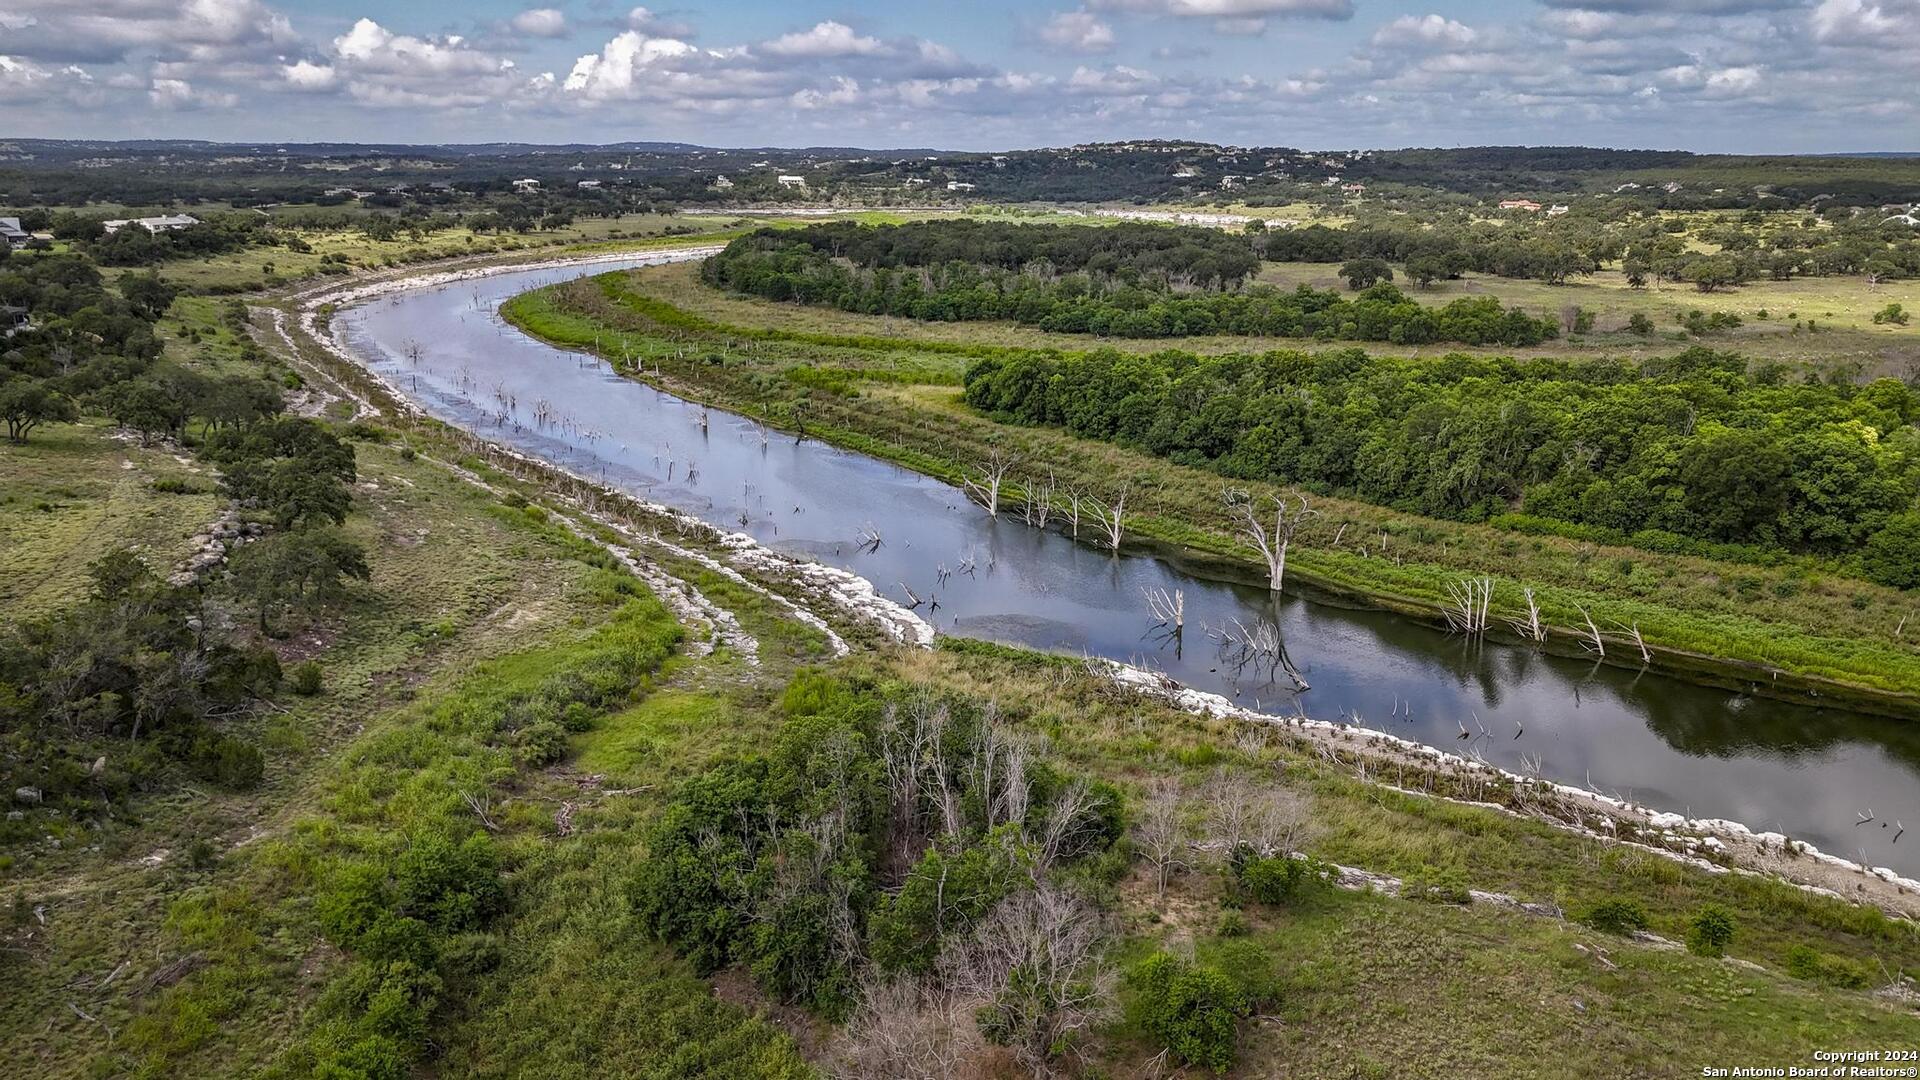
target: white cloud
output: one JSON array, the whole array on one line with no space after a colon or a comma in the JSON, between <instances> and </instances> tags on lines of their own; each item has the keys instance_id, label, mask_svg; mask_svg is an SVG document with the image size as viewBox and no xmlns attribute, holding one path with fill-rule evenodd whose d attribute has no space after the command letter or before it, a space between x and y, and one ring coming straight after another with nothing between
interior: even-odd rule
<instances>
[{"instance_id":1,"label":"white cloud","mask_svg":"<svg viewBox=\"0 0 1920 1080\"><path fill-rule=\"evenodd\" d=\"M302 59L290 65L283 65L282 72L284 80L295 89L308 92L320 92L334 89L338 84L338 73L335 67L329 64L318 64Z\"/></svg>"},{"instance_id":2,"label":"white cloud","mask_svg":"<svg viewBox=\"0 0 1920 1080\"><path fill-rule=\"evenodd\" d=\"M1849 45L1920 47L1920 0L1823 0L1810 15L1810 22L1816 41Z\"/></svg>"},{"instance_id":3,"label":"white cloud","mask_svg":"<svg viewBox=\"0 0 1920 1080\"><path fill-rule=\"evenodd\" d=\"M545 38L555 38L565 36L568 31L568 24L564 12L553 8L537 8L521 11L508 22L512 29L524 35Z\"/></svg>"},{"instance_id":4,"label":"white cloud","mask_svg":"<svg viewBox=\"0 0 1920 1080\"><path fill-rule=\"evenodd\" d=\"M1438 14L1429 14L1424 16L1404 15L1378 28L1371 37L1372 44L1390 46L1403 45L1452 48L1463 48L1476 42L1479 36L1473 28Z\"/></svg>"},{"instance_id":5,"label":"white cloud","mask_svg":"<svg viewBox=\"0 0 1920 1080\"><path fill-rule=\"evenodd\" d=\"M1115 35L1112 27L1087 10L1057 12L1040 28L1039 35L1042 41L1056 47L1083 53L1102 53L1111 51L1115 44Z\"/></svg>"},{"instance_id":6,"label":"white cloud","mask_svg":"<svg viewBox=\"0 0 1920 1080\"><path fill-rule=\"evenodd\" d=\"M773 56L815 59L819 58L878 55L887 48L879 39L857 34L851 27L836 21L829 20L818 23L807 31L787 34L757 46L757 51Z\"/></svg>"},{"instance_id":7,"label":"white cloud","mask_svg":"<svg viewBox=\"0 0 1920 1080\"><path fill-rule=\"evenodd\" d=\"M167 110L179 110L206 107L230 108L238 103L238 96L231 92L196 89L189 81L173 78L157 78L152 81L149 91L149 98L155 107Z\"/></svg>"}]
</instances>

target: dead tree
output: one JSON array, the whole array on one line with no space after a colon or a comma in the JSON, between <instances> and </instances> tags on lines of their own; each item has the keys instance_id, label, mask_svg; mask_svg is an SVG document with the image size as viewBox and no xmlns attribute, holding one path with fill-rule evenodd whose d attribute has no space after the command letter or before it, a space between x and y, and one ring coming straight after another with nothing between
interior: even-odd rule
<instances>
[{"instance_id":1,"label":"dead tree","mask_svg":"<svg viewBox=\"0 0 1920 1080\"><path fill-rule=\"evenodd\" d=\"M962 481L967 492L987 509L990 515L997 516L1001 487L1007 475L1017 462L1017 458L1007 454L997 447L990 451L988 458L981 466L982 477L978 480L963 474Z\"/></svg>"},{"instance_id":2,"label":"dead tree","mask_svg":"<svg viewBox=\"0 0 1920 1080\"><path fill-rule=\"evenodd\" d=\"M1261 518L1258 501L1244 490L1228 489L1223 494L1223 500L1237 520L1241 535L1260 551L1267 566L1270 591L1282 590L1289 547L1299 529L1307 519L1317 515L1304 494L1271 497L1274 507L1273 525L1270 531Z\"/></svg>"},{"instance_id":3,"label":"dead tree","mask_svg":"<svg viewBox=\"0 0 1920 1080\"><path fill-rule=\"evenodd\" d=\"M1473 635L1483 634L1488 626L1493 584L1491 577L1484 576L1450 584L1447 590L1452 602L1442 610L1452 631Z\"/></svg>"},{"instance_id":4,"label":"dead tree","mask_svg":"<svg viewBox=\"0 0 1920 1080\"><path fill-rule=\"evenodd\" d=\"M941 981L956 993L984 1004L976 1014L982 1027L991 1027L1024 1067L1037 1076L1052 1075L1052 1057L1076 1037L1100 1024L1110 1013L1115 978L1103 959L1107 928L1099 911L1083 900L1046 882L1031 891L1019 892L1000 903L979 922L970 938L945 949L935 965Z\"/></svg>"},{"instance_id":5,"label":"dead tree","mask_svg":"<svg viewBox=\"0 0 1920 1080\"><path fill-rule=\"evenodd\" d=\"M1604 641L1589 612L1583 607L1577 607L1587 627L1589 638L1583 645L1591 650L1599 659L1604 659L1605 655Z\"/></svg>"},{"instance_id":6,"label":"dead tree","mask_svg":"<svg viewBox=\"0 0 1920 1080\"><path fill-rule=\"evenodd\" d=\"M1110 503L1092 498L1087 500L1095 514L1110 550L1118 553L1123 537L1123 526L1125 506L1130 490L1128 486L1122 485Z\"/></svg>"},{"instance_id":7,"label":"dead tree","mask_svg":"<svg viewBox=\"0 0 1920 1080\"><path fill-rule=\"evenodd\" d=\"M1519 636L1536 643L1544 643L1547 638L1547 631L1543 622L1534 590L1530 587L1524 587L1523 593L1526 610L1520 617L1508 620L1511 627Z\"/></svg>"},{"instance_id":8,"label":"dead tree","mask_svg":"<svg viewBox=\"0 0 1920 1080\"><path fill-rule=\"evenodd\" d=\"M1637 623L1631 624L1616 624L1634 645L1640 654L1643 664L1650 664L1652 659L1651 654L1638 628Z\"/></svg>"},{"instance_id":9,"label":"dead tree","mask_svg":"<svg viewBox=\"0 0 1920 1080\"><path fill-rule=\"evenodd\" d=\"M1056 484L1053 476L1050 474L1044 482L1037 482L1029 478L1026 483L1024 493L1023 516L1026 523L1031 526L1042 529L1046 528L1054 510L1053 502Z\"/></svg>"},{"instance_id":10,"label":"dead tree","mask_svg":"<svg viewBox=\"0 0 1920 1080\"><path fill-rule=\"evenodd\" d=\"M1170 627L1177 635L1184 630L1184 591L1177 589L1170 591L1163 588L1142 589L1150 616L1154 618L1156 625Z\"/></svg>"},{"instance_id":11,"label":"dead tree","mask_svg":"<svg viewBox=\"0 0 1920 1080\"><path fill-rule=\"evenodd\" d=\"M1181 820L1182 793L1179 781L1163 777L1155 783L1142 807L1134 831L1138 847L1154 871L1157 895L1164 897L1168 876L1186 866L1181 856L1187 845Z\"/></svg>"}]
</instances>

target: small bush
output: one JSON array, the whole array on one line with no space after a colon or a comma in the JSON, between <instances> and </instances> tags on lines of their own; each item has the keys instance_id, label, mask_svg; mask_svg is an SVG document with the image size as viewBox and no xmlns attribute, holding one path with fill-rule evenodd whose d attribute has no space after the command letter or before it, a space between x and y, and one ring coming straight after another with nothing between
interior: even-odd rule
<instances>
[{"instance_id":1,"label":"small bush","mask_svg":"<svg viewBox=\"0 0 1920 1080\"><path fill-rule=\"evenodd\" d=\"M1128 982L1138 995L1133 1003L1133 1018L1140 1028L1167 1047L1178 1060L1222 1073L1232 1066L1235 1057L1238 1019L1250 1012L1250 1003L1234 980L1215 968L1194 966L1162 951L1147 959L1129 973Z\"/></svg>"},{"instance_id":2,"label":"small bush","mask_svg":"<svg viewBox=\"0 0 1920 1080\"><path fill-rule=\"evenodd\" d=\"M264 774L264 757L260 750L250 744L227 735L207 735L195 741L189 756L189 767L197 776L231 790L248 790L258 785Z\"/></svg>"},{"instance_id":3,"label":"small bush","mask_svg":"<svg viewBox=\"0 0 1920 1080\"><path fill-rule=\"evenodd\" d=\"M1797 978L1849 989L1864 989L1871 985L1872 977L1866 965L1845 957L1824 953L1804 944L1797 944L1788 951L1785 966L1788 973Z\"/></svg>"},{"instance_id":4,"label":"small bush","mask_svg":"<svg viewBox=\"0 0 1920 1080\"><path fill-rule=\"evenodd\" d=\"M317 661L308 660L296 665L291 672L291 688L298 695L310 697L319 694L323 687L323 669Z\"/></svg>"},{"instance_id":5,"label":"small bush","mask_svg":"<svg viewBox=\"0 0 1920 1080\"><path fill-rule=\"evenodd\" d=\"M1648 914L1638 902L1622 898L1607 898L1591 904L1577 916L1578 921L1594 929L1607 933L1626 936L1645 929L1649 923Z\"/></svg>"},{"instance_id":6,"label":"small bush","mask_svg":"<svg viewBox=\"0 0 1920 1080\"><path fill-rule=\"evenodd\" d=\"M1731 913L1719 905L1709 904L1702 906L1695 915L1689 927L1687 938L1688 949L1698 955L1713 957L1722 956L1735 936L1737 923Z\"/></svg>"},{"instance_id":7,"label":"small bush","mask_svg":"<svg viewBox=\"0 0 1920 1080\"><path fill-rule=\"evenodd\" d=\"M1272 905L1285 905L1298 903L1308 899L1330 886L1334 876L1332 869L1324 863L1309 856L1277 855L1259 858L1244 848L1234 854L1230 867L1236 884L1250 898L1260 903Z\"/></svg>"}]
</instances>

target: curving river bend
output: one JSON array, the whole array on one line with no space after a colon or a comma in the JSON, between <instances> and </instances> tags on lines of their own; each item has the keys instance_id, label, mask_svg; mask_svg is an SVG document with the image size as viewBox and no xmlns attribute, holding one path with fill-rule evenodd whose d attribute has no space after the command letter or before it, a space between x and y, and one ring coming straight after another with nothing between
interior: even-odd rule
<instances>
[{"instance_id":1,"label":"curving river bend","mask_svg":"<svg viewBox=\"0 0 1920 1080\"><path fill-rule=\"evenodd\" d=\"M764 441L753 423L715 409L703 430L700 407L612 373L606 365L525 337L498 318L499 303L525 290L580 275L687 258L664 252L621 261L514 271L376 297L338 311L331 321L337 343L429 412L447 421L776 547L859 573L892 597L938 598L938 610L918 609L945 632L1139 663L1266 711L1350 720L1511 769L1631 798L1647 806L1787 833L1833 854L1920 874L1920 725L1839 710L1800 706L1502 645L1475 643L1380 612L1346 609L1186 575L1160 558L1110 554L1004 516L994 520L944 483L862 455L776 433ZM1205 632L1235 621L1275 623L1309 691L1265 666L1235 667ZM1181 640L1155 630L1141 595L1155 588L1184 590L1187 628ZM499 422L496 391L516 400L520 424ZM1880 823L1908 817L1917 834L1902 844ZM531 413L541 400L563 421L535 426ZM863 550L857 535L869 525L885 540L877 550ZM1856 827L1856 814L1871 808L1880 820Z\"/></svg>"}]
</instances>

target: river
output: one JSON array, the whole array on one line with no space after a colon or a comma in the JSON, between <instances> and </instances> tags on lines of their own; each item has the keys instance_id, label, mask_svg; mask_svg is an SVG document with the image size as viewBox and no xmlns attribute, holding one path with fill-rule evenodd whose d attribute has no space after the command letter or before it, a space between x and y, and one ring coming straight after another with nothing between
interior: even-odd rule
<instances>
[{"instance_id":1,"label":"river","mask_svg":"<svg viewBox=\"0 0 1920 1080\"><path fill-rule=\"evenodd\" d=\"M606 364L527 338L497 317L499 303L523 291L572 277L675 258L660 254L625 261L516 271L387 294L343 309L331 321L337 342L435 416L773 546L856 572L904 603L909 590L938 609L919 608L942 632L1133 662L1263 710L1354 722L1493 763L1695 817L1725 818L1807 841L1833 854L1920 875L1920 836L1899 844L1887 823L1920 815L1920 725L1840 710L1812 708L1447 634L1384 612L1351 609L1190 576L1159 557L1111 554L1008 516L993 519L947 484L863 455L760 430L746 419L696 406L610 371ZM1275 626L1308 691L1264 662L1238 666L1208 632L1236 624ZM1157 589L1183 591L1186 629L1178 638L1155 626L1142 594ZM514 403L519 423L498 421L502 396ZM860 542L868 527L882 539L877 549ZM1878 820L1854 824L1869 809ZM537 408L554 418L536 425Z\"/></svg>"}]
</instances>

